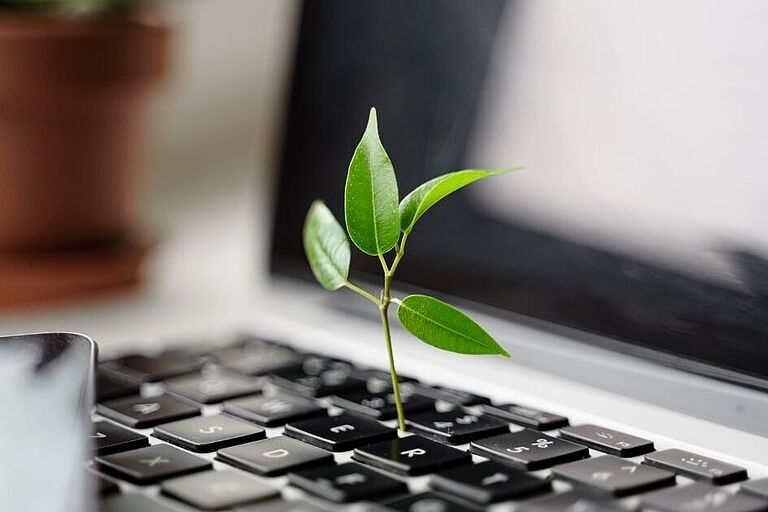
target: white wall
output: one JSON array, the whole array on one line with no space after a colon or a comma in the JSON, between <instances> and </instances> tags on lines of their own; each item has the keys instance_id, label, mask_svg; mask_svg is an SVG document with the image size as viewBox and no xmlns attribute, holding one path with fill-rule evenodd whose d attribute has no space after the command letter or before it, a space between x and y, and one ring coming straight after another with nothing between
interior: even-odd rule
<instances>
[{"instance_id":1,"label":"white wall","mask_svg":"<svg viewBox=\"0 0 768 512\"><path fill-rule=\"evenodd\" d=\"M648 258L671 262L684 270L702 265L728 279L731 272L722 259L723 246L734 241L768 249L768 30L768 3L760 0L719 1L715 0L644 1L586 0L529 0L510 3L495 66L473 161L489 166L523 164L528 169L513 177L480 189L501 215L518 216L572 238L592 240Z\"/></svg>"},{"instance_id":2,"label":"white wall","mask_svg":"<svg viewBox=\"0 0 768 512\"><path fill-rule=\"evenodd\" d=\"M160 242L150 262L150 283L165 289L198 289L201 282L210 287L230 290L250 288L265 267L275 143L279 135L279 115L282 108L294 43L298 6L296 0L183 0L165 3L168 16L176 27L173 66L170 76L155 99L150 122L150 146L146 161L144 193L141 208L149 234Z\"/></svg>"}]
</instances>

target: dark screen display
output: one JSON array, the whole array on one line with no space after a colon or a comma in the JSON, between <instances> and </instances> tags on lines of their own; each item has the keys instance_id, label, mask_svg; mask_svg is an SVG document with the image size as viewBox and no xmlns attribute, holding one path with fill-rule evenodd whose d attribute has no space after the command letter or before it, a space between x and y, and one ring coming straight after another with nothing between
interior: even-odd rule
<instances>
[{"instance_id":1,"label":"dark screen display","mask_svg":"<svg viewBox=\"0 0 768 512\"><path fill-rule=\"evenodd\" d=\"M459 193L423 217L415 230L397 278L403 282L545 321L549 327L566 326L618 341L611 347L631 353L636 348L651 349L643 354L667 364L696 363L694 370L738 381L748 375L749 385L768 388L768 256L754 243L746 243L737 236L707 236L706 248L717 256L718 265L730 269L725 278L697 259L706 244L698 243L701 228L694 222L682 223L681 233L695 232L696 237L670 237L662 228L641 233L617 212L611 228L598 232L572 227L572 217L558 224L516 207L516 196L506 197L501 186L496 190L486 188ZM477 161L478 134L487 123L489 82L498 63L500 42L515 19L525 15L512 3L497 1L416 2L320 1L307 2L303 10L284 134L271 264L273 272L311 279L301 245L301 226L311 200L323 197L339 219L343 219L343 189L348 161L363 129L369 107L377 106L382 139L397 170L401 195L439 173L468 167ZM358 253L353 256L353 271L377 275L379 262ZM572 193L592 197L607 190L600 181L586 179ZM535 192L535 168L519 182ZM638 218L655 218L634 207ZM562 206L553 195L551 211ZM658 194L662 195L668 184L658 183ZM650 199L647 213L658 214ZM715 215L702 208L700 217ZM670 251L657 250L668 243Z\"/></svg>"}]
</instances>

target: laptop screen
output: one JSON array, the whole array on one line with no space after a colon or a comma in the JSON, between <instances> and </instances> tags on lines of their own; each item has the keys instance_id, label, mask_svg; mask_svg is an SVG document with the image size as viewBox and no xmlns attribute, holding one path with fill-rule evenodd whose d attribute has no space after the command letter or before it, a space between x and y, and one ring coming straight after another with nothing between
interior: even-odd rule
<instances>
[{"instance_id":1,"label":"laptop screen","mask_svg":"<svg viewBox=\"0 0 768 512\"><path fill-rule=\"evenodd\" d=\"M406 258L398 270L399 281L543 321L546 327L566 327L601 336L584 339L755 387L768 387L768 165L764 121L768 116L768 75L762 62L768 38L760 23L767 7L758 1L732 5L710 2L616 4L608 0L576 5L568 2L438 1L307 1L302 13L284 136L271 268L278 273L311 279L301 245L301 226L309 203L323 197L339 219L343 219L343 189L348 161L364 127L369 107L377 106L382 140L397 170L401 196L432 176L467 167L501 168L520 164L526 169L467 188L424 215L409 241ZM352 271L376 275L379 261L355 254Z\"/></svg>"}]
</instances>

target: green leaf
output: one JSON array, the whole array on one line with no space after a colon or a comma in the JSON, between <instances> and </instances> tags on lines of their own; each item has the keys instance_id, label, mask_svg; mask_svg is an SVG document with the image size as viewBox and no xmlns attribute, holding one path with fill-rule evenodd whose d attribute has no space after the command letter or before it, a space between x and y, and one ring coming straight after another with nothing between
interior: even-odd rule
<instances>
[{"instance_id":1,"label":"green leaf","mask_svg":"<svg viewBox=\"0 0 768 512\"><path fill-rule=\"evenodd\" d=\"M440 200L469 184L485 178L507 173L521 168L519 167L497 170L469 169L452 172L427 181L415 189L404 198L399 206L400 212L401 228L404 233L410 233L418 219L431 207Z\"/></svg>"},{"instance_id":2,"label":"green leaf","mask_svg":"<svg viewBox=\"0 0 768 512\"><path fill-rule=\"evenodd\" d=\"M335 290L341 288L346 283L349 271L351 253L348 239L343 229L326 205L321 200L315 200L307 213L303 231L303 242L306 255L313 273L320 284L328 290Z\"/></svg>"},{"instance_id":3,"label":"green leaf","mask_svg":"<svg viewBox=\"0 0 768 512\"><path fill-rule=\"evenodd\" d=\"M401 301L397 312L400 323L412 334L423 341L440 349L463 354L497 354L507 357L511 357L483 328L462 312L450 305L435 298L424 295L410 295Z\"/></svg>"},{"instance_id":4,"label":"green leaf","mask_svg":"<svg viewBox=\"0 0 768 512\"><path fill-rule=\"evenodd\" d=\"M400 232L397 183L393 166L379 139L376 113L375 109L371 109L367 126L362 138L354 153L349 166L345 189L345 217L347 229L351 239L360 250L370 255L384 254L393 248L397 242Z\"/></svg>"}]
</instances>

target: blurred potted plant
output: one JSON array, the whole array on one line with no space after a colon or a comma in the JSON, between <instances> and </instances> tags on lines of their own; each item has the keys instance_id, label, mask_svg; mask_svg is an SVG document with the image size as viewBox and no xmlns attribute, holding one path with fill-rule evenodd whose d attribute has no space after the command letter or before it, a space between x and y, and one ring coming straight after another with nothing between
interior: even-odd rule
<instances>
[{"instance_id":1,"label":"blurred potted plant","mask_svg":"<svg viewBox=\"0 0 768 512\"><path fill-rule=\"evenodd\" d=\"M146 9L134 0L0 0L0 306L136 283L146 246L136 241L135 196L143 138L143 122L148 96L168 67L170 27L161 20L151 18Z\"/></svg>"}]
</instances>

